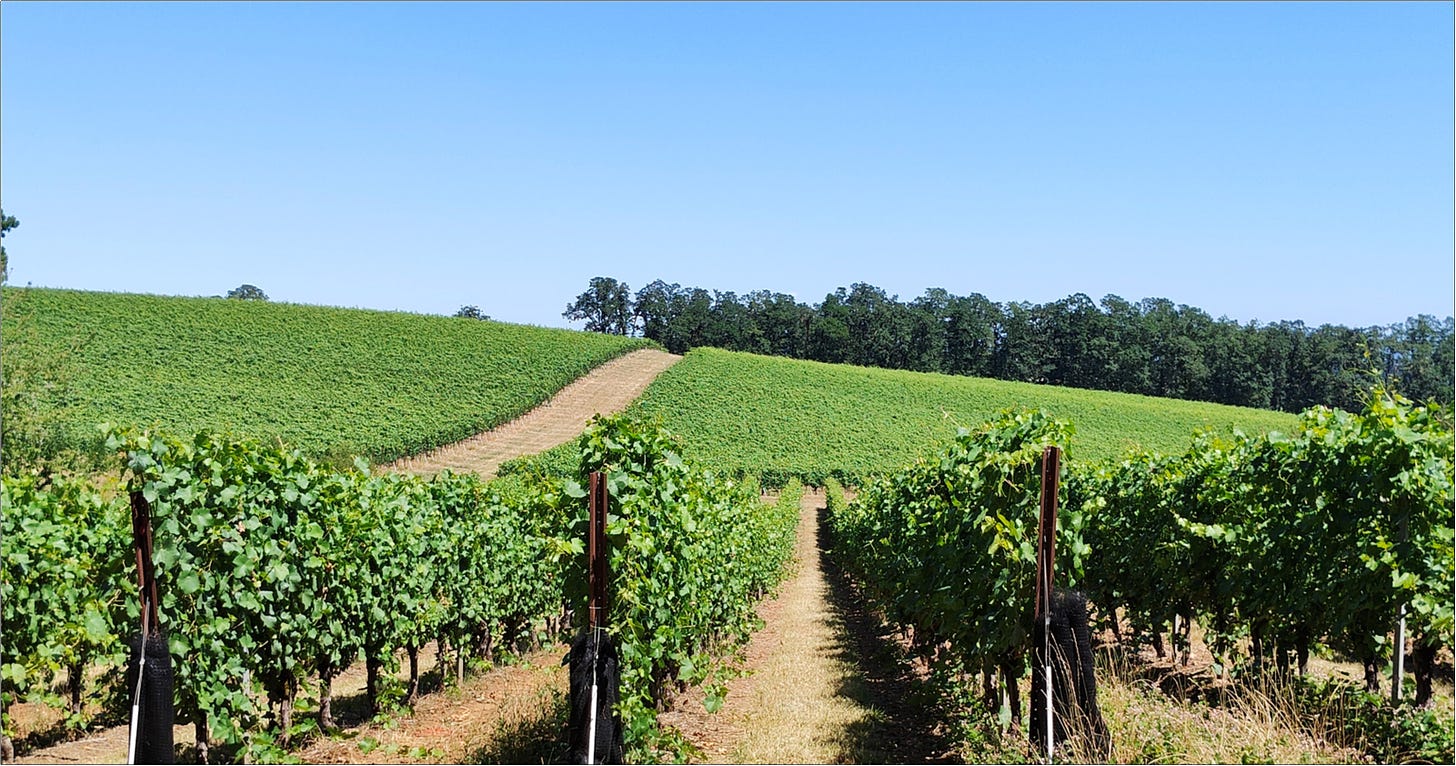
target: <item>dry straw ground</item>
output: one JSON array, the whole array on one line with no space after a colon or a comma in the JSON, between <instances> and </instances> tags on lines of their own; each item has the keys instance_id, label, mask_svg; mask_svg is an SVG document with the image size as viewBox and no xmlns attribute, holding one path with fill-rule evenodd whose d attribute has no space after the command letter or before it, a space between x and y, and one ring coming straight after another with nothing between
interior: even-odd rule
<instances>
[{"instance_id":1,"label":"dry straw ground","mask_svg":"<svg viewBox=\"0 0 1456 766\"><path fill-rule=\"evenodd\" d=\"M558 664L567 647L554 646L529 654L510 666L496 667L480 675L468 677L464 686L422 695L412 714L377 724L365 715L364 670L361 662L334 681L334 712L345 732L342 738L317 738L294 754L307 763L461 763L480 762L479 754L499 747L499 735L517 722L539 718L542 706L550 704L555 690L565 686L565 674ZM127 726L114 726L78 740L60 743L19 757L16 764L125 764L129 734ZM426 689L439 684L432 644L419 654ZM181 747L183 762L191 761L192 725L175 727L173 740ZM37 713L28 706L18 706L21 717ZM403 660L399 679L407 679Z\"/></svg>"},{"instance_id":2,"label":"dry straw ground","mask_svg":"<svg viewBox=\"0 0 1456 766\"><path fill-rule=\"evenodd\" d=\"M687 695L661 721L682 731L702 752L703 761L715 763L932 763L958 760L945 736L947 730L910 665L895 661L896 648L888 632L870 615L828 558L823 524L824 494L822 490L803 494L796 554L796 571L758 611L766 626L752 637L745 651L747 675L730 681L726 702L718 714L706 714L698 696Z\"/></svg>"}]
</instances>

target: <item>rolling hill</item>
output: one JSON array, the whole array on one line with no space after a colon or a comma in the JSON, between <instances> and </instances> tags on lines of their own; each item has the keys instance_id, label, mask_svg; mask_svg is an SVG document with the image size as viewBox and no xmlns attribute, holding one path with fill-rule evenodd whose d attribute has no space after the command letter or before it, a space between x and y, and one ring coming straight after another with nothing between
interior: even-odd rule
<instances>
[{"instance_id":1,"label":"rolling hill","mask_svg":"<svg viewBox=\"0 0 1456 766\"><path fill-rule=\"evenodd\" d=\"M66 386L43 393L41 405L63 409L66 438L79 445L94 443L99 423L155 427L179 434L211 428L257 438L279 438L314 455L360 455L382 462L448 443L511 420L599 364L650 342L606 335L428 315L209 298L192 298L32 288L6 288L3 293L3 342L7 368L25 358L57 363Z\"/></svg>"},{"instance_id":2,"label":"rolling hill","mask_svg":"<svg viewBox=\"0 0 1456 766\"><path fill-rule=\"evenodd\" d=\"M849 480L898 467L954 435L958 426L972 427L1005 408L1040 408L1073 424L1076 430L1070 457L1081 462L1114 458L1134 446L1167 452L1186 450L1196 429L1241 430L1249 434L1292 427L1294 415L1215 404L975 378L837 365L699 348L661 375L637 403L636 411L662 417L667 427L684 438L686 453L706 463L762 475L772 484L791 474L815 483L830 474Z\"/></svg>"}]
</instances>

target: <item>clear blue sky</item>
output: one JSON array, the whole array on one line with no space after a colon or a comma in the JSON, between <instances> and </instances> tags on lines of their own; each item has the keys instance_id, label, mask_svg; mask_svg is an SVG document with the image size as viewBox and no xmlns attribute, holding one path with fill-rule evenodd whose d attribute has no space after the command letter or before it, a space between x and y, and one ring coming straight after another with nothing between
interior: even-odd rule
<instances>
[{"instance_id":1,"label":"clear blue sky","mask_svg":"<svg viewBox=\"0 0 1456 766\"><path fill-rule=\"evenodd\" d=\"M636 289L654 279L741 293L767 287L815 304L834 288L865 280L907 300L934 286L1002 301L1059 299L1073 293L1167 298L1241 321L1290 319L1361 326L1453 313L1453 32L1452 3L1014 4L43 4L5 1L0 17L0 204L22 224L6 238L14 284L206 296L252 282L276 300L448 314L469 303L500 320L567 327L561 312L593 275L614 276Z\"/></svg>"}]
</instances>

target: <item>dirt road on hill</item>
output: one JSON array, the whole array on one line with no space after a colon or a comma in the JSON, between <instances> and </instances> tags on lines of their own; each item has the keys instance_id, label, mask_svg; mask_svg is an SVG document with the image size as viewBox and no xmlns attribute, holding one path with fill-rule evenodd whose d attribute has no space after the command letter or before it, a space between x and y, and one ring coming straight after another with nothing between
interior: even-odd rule
<instances>
[{"instance_id":1,"label":"dirt road on hill","mask_svg":"<svg viewBox=\"0 0 1456 766\"><path fill-rule=\"evenodd\" d=\"M577 437L593 415L618 413L633 402L660 373L682 358L657 349L642 349L603 364L564 388L549 400L521 417L497 428L421 455L402 459L384 467L388 470L433 475L447 468L457 473L474 472L490 479L505 460L544 451Z\"/></svg>"}]
</instances>

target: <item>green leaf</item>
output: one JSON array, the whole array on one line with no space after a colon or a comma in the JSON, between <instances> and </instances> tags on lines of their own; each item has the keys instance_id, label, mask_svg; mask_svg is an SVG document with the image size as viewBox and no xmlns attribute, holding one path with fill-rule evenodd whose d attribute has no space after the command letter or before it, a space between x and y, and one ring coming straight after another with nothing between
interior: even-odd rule
<instances>
[{"instance_id":1,"label":"green leaf","mask_svg":"<svg viewBox=\"0 0 1456 766\"><path fill-rule=\"evenodd\" d=\"M111 636L106 619L101 613L93 609L88 609L83 620L83 628L87 641L94 645L99 645L106 641Z\"/></svg>"}]
</instances>

